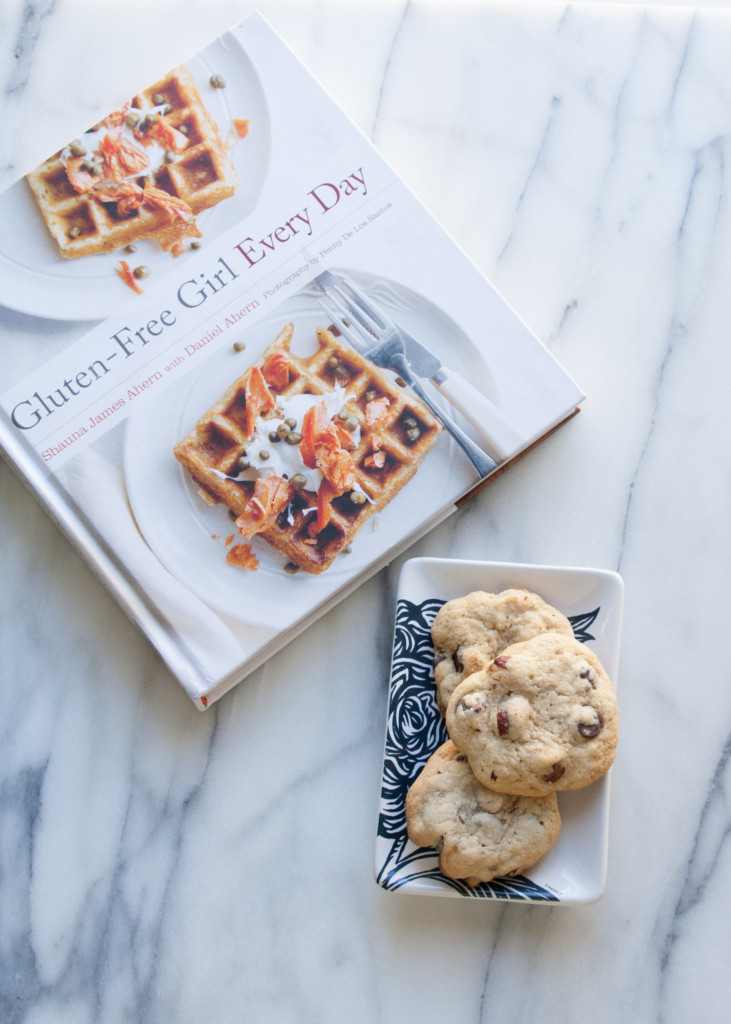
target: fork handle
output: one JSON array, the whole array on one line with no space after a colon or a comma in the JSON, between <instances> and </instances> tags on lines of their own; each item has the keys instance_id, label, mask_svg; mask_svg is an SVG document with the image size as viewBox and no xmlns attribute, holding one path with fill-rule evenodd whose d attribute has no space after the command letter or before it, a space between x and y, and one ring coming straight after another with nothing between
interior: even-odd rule
<instances>
[{"instance_id":1,"label":"fork handle","mask_svg":"<svg viewBox=\"0 0 731 1024\"><path fill-rule=\"evenodd\" d=\"M494 404L478 389L458 373L443 365L430 380L439 391L468 421L481 437L486 451L500 463L517 452L525 442L507 421Z\"/></svg>"},{"instance_id":2,"label":"fork handle","mask_svg":"<svg viewBox=\"0 0 731 1024\"><path fill-rule=\"evenodd\" d=\"M496 468L497 463L478 446L438 404L431 396L411 370L405 358L399 354L394 354L389 363L390 368L404 378L415 393L422 399L432 412L442 423L465 453L473 466L482 478L487 476Z\"/></svg>"}]
</instances>

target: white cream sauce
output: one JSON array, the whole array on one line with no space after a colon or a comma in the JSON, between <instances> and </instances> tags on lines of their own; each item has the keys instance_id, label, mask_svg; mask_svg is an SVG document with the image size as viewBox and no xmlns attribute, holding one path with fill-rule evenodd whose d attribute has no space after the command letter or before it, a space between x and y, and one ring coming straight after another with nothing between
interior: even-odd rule
<instances>
[{"instance_id":1,"label":"white cream sauce","mask_svg":"<svg viewBox=\"0 0 731 1024\"><path fill-rule=\"evenodd\" d=\"M309 409L324 402L330 421L343 410L346 390L336 385L334 391L321 395L302 394L293 396L286 401L277 405L276 415L266 419L258 416L254 433L246 448L246 456L251 467L227 478L252 481L260 477L275 475L289 481L298 473L306 478L306 489L316 493L324 475L319 470L306 467L301 456L299 444L290 444L283 440L275 442L270 440L269 434L274 432L289 419L296 421L296 426L290 429L301 433L304 418ZM359 425L352 434L354 445L359 443L361 434ZM356 482L353 490L366 494ZM316 506L303 512L316 512ZM225 474L216 472L217 477L225 478Z\"/></svg>"},{"instance_id":2,"label":"white cream sauce","mask_svg":"<svg viewBox=\"0 0 731 1024\"><path fill-rule=\"evenodd\" d=\"M126 180L135 180L141 173L150 174L158 170L166 160L166 149L152 138L146 146L136 138L132 129L124 125L120 136L132 144L146 156L148 161L148 167L142 172L136 172L128 176ZM87 131L79 138L68 144L61 152L60 158L64 165L73 157L72 150L73 145L79 145L85 149L87 158L91 160L96 155L100 155L100 147L103 139L111 130L102 123L98 128ZM127 108L126 115L138 113L140 121L154 113L162 116L167 107L166 103L144 110L133 107ZM100 177L100 182L104 180Z\"/></svg>"}]
</instances>

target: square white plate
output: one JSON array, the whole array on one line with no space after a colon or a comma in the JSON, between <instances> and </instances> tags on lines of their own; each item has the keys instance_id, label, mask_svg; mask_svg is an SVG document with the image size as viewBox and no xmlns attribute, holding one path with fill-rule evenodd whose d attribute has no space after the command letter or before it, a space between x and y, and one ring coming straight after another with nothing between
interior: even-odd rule
<instances>
[{"instance_id":1,"label":"square white plate","mask_svg":"<svg viewBox=\"0 0 731 1024\"><path fill-rule=\"evenodd\" d=\"M434 848L417 848L407 838L404 804L406 793L431 753L448 737L435 700L430 626L442 603L477 590L496 592L511 588L523 588L538 594L571 619L575 635L596 653L616 687L624 591L622 579L615 571L431 558L416 558L405 562L399 580L375 860L376 881L385 889L428 895L542 903L583 904L598 900L605 888L607 861L610 773L585 789L557 794L563 827L555 843L527 875L497 879L473 888L440 874Z\"/></svg>"}]
</instances>

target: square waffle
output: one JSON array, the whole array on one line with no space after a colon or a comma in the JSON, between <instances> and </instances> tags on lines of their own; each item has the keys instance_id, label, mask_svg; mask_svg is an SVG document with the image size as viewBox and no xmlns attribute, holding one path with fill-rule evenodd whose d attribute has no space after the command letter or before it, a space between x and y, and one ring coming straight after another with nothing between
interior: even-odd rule
<instances>
[{"instance_id":1,"label":"square waffle","mask_svg":"<svg viewBox=\"0 0 731 1024\"><path fill-rule=\"evenodd\" d=\"M199 230L164 210L144 205L126 216L120 215L116 202L103 202L93 196L93 191L78 192L71 183L61 156L63 149L26 176L48 228L63 257L72 258L114 251L144 238L154 238L166 252L188 235L199 236ZM236 172L215 123L204 106L192 76L184 66L179 66L131 100L131 106L143 112L166 103L170 109L165 116L166 122L188 137L188 145L169 162L164 162L156 170L127 178L142 188L147 177L154 187L185 203L195 215L234 194L238 182Z\"/></svg>"},{"instance_id":2,"label":"square waffle","mask_svg":"<svg viewBox=\"0 0 731 1024\"><path fill-rule=\"evenodd\" d=\"M414 475L422 459L435 443L442 427L423 402L348 346L330 329L317 329L318 350L304 359L290 352L292 325L288 325L255 365L262 367L275 352L283 351L289 360L289 384L279 390L270 386L270 392L283 402L297 394L325 395L339 385L345 389L342 416L353 416L361 427L358 445L350 454L356 469L357 483L369 500L356 504L350 490L332 500L332 517L324 529L313 536L311 530L318 496L311 490L296 491L291 503L268 528L259 534L293 565L312 574L322 573L349 544L367 519L384 508ZM246 385L251 371L249 367L174 449L176 458L192 477L206 502L226 504L235 518L244 513L253 493L254 481L222 479L219 474L236 475L239 459L244 455L248 441L245 431ZM365 408L369 401L385 396L390 404L386 415L378 424L378 434L385 457L382 466L372 465L372 434L366 423Z\"/></svg>"}]
</instances>

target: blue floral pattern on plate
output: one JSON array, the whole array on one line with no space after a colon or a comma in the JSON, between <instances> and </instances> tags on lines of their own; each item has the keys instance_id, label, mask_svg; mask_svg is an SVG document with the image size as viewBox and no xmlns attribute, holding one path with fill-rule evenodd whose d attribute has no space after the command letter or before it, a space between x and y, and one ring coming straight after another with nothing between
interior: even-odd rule
<instances>
[{"instance_id":1,"label":"blue floral pattern on plate","mask_svg":"<svg viewBox=\"0 0 731 1024\"><path fill-rule=\"evenodd\" d=\"M391 844L377 875L377 882L386 890L396 890L411 882L431 880L441 886L449 887L467 897L557 902L559 897L524 876L504 877L472 887L461 881L448 878L438 870L436 851L432 848L416 848L408 839L405 815L405 800L408 789L430 756L449 737L436 703L433 676L433 650L430 631L433 620L444 601L430 598L418 604L401 598L397 605L381 796L382 801L378 824L378 836ZM598 609L570 617L576 638L583 642L593 639L589 630L599 614Z\"/></svg>"}]
</instances>

